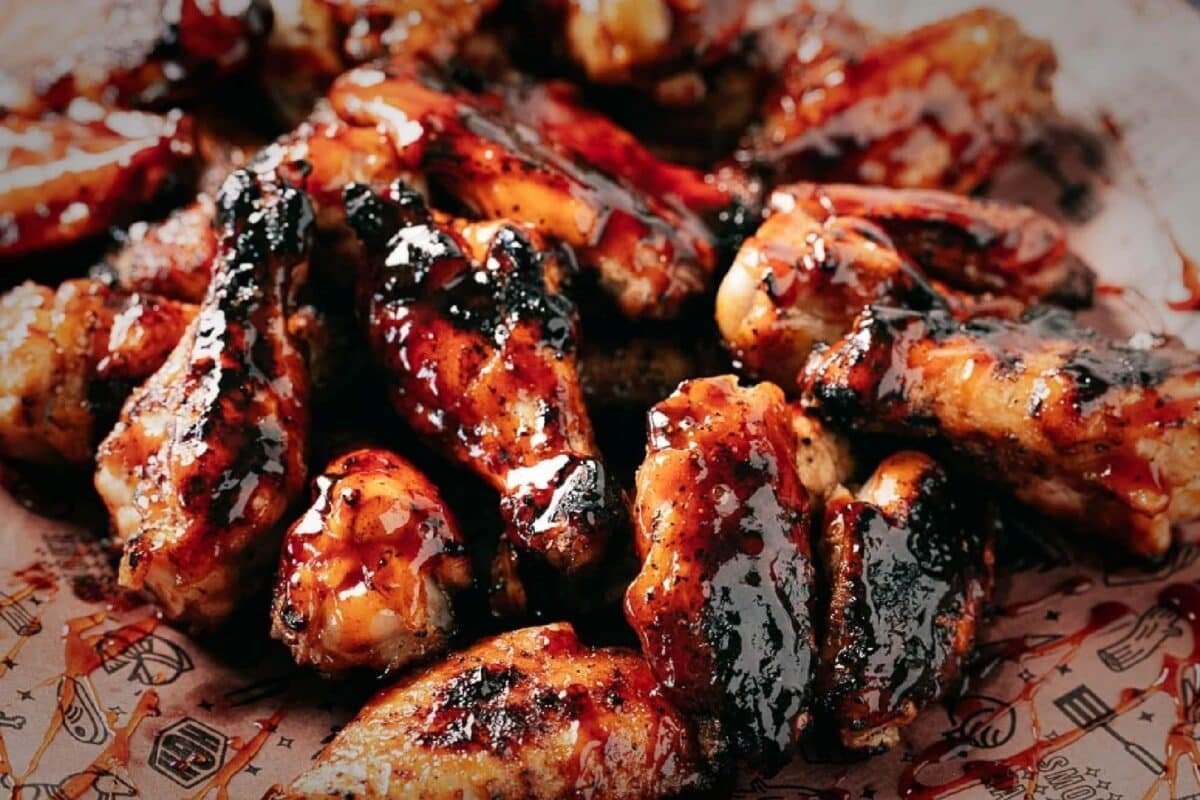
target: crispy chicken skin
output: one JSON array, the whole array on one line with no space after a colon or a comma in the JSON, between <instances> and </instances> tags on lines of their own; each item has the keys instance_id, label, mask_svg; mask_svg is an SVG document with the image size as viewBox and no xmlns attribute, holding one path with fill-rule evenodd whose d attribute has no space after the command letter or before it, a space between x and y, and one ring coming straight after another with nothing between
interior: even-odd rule
<instances>
[{"instance_id":1,"label":"crispy chicken skin","mask_svg":"<svg viewBox=\"0 0 1200 800\"><path fill-rule=\"evenodd\" d=\"M814 573L809 552L810 499L796 472L797 451L790 411L779 388L768 383L741 389L732 375L688 381L649 411L647 458L637 473L634 515L636 548L643 566L625 595L626 618L638 635L652 670L670 697L683 708L702 717L718 719L735 752L777 767L809 720L810 685L816 665L811 609Z\"/></svg>"},{"instance_id":2,"label":"crispy chicken skin","mask_svg":"<svg viewBox=\"0 0 1200 800\"><path fill-rule=\"evenodd\" d=\"M470 585L470 565L456 521L432 482L407 460L384 449L360 449L335 458L314 482L314 502L289 530L284 541L273 606L271 635L289 646L297 663L311 665L326 673L361 668L387 673L443 650L455 631L452 594Z\"/></svg>"},{"instance_id":3,"label":"crispy chicken skin","mask_svg":"<svg viewBox=\"0 0 1200 800\"><path fill-rule=\"evenodd\" d=\"M194 202L173 212L164 220L152 223L138 222L130 227L122 244L96 273L128 291L144 292L194 303L200 303L205 296L220 242L214 223L216 212L215 203L205 195L200 195Z\"/></svg>"},{"instance_id":4,"label":"crispy chicken skin","mask_svg":"<svg viewBox=\"0 0 1200 800\"><path fill-rule=\"evenodd\" d=\"M382 68L359 68L339 78L329 95L333 108L352 125L383 125L399 148L421 147L421 168L432 183L484 218L507 218L532 225L543 235L571 244L582 266L592 269L623 312L630 316L673 317L685 300L703 291L715 265L715 241L689 202L707 203L725 198L706 185L700 172L661 164L628 134L601 116L574 107L567 89L504 81L474 92L428 64L405 60Z\"/></svg>"},{"instance_id":5,"label":"crispy chicken skin","mask_svg":"<svg viewBox=\"0 0 1200 800\"><path fill-rule=\"evenodd\" d=\"M217 200L221 243L212 281L197 316L163 366L127 400L116 428L101 445L97 460L96 488L108 507L117 536L125 543L119 578L123 586L151 591L168 617L199 629L213 627L225 620L243 597L263 586L278 551L280 520L304 488L309 386L304 355L287 331L287 317L305 275L313 212L304 194L271 174L240 170L229 177Z\"/></svg>"},{"instance_id":6,"label":"crispy chicken skin","mask_svg":"<svg viewBox=\"0 0 1200 800\"><path fill-rule=\"evenodd\" d=\"M352 722L346 725L306 771L285 788L269 791L268 800L334 798L444 800L482 796L498 800L547 800L576 797L612 800L650 800L709 788L715 770L692 724L659 690L644 660L631 650L590 648L580 643L570 625L563 623L509 632L481 642L376 695Z\"/></svg>"},{"instance_id":7,"label":"crispy chicken skin","mask_svg":"<svg viewBox=\"0 0 1200 800\"><path fill-rule=\"evenodd\" d=\"M247 63L270 26L271 18L267 0L243 0L239 2L211 2L207 0L118 0L51 0L33 3L18 0L0 3L0 13L5 21L0 41L0 110L30 116L63 109L77 96L119 106L160 106L177 101L204 85L235 72Z\"/></svg>"},{"instance_id":8,"label":"crispy chicken skin","mask_svg":"<svg viewBox=\"0 0 1200 800\"><path fill-rule=\"evenodd\" d=\"M27 282L0 296L0 456L35 462L88 465L108 411L115 415L123 390L154 373L166 359L195 313L194 307L153 297L128 294L91 280L75 278L53 289Z\"/></svg>"},{"instance_id":9,"label":"crispy chicken skin","mask_svg":"<svg viewBox=\"0 0 1200 800\"><path fill-rule=\"evenodd\" d=\"M1194 468L1200 455L1200 357L1175 342L1141 334L1126 342L1110 341L1077 325L1068 312L1049 308L1033 310L1021 322L987 319L958 323L945 313L873 308L867 310L846 337L812 358L800 380L806 402L826 417L863 429L913 436L940 436L993 480L1012 489L1017 497L1035 508L1085 530L1107 534L1138 555L1163 554L1171 544L1171 525L1200 518L1200 481Z\"/></svg>"},{"instance_id":10,"label":"crispy chicken skin","mask_svg":"<svg viewBox=\"0 0 1200 800\"><path fill-rule=\"evenodd\" d=\"M612 533L626 524L624 500L608 475L596 448L575 365L578 320L573 305L557 291L558 271L551 253L539 248L529 232L505 222L463 224L432 216L419 195L399 183L383 196L359 185L347 189L347 217L366 245L369 263L358 284L360 310L369 341L390 382L392 405L405 421L500 491L508 544L568 575L596 566Z\"/></svg>"},{"instance_id":11,"label":"crispy chicken skin","mask_svg":"<svg viewBox=\"0 0 1200 800\"><path fill-rule=\"evenodd\" d=\"M844 747L872 751L897 745L900 729L913 721L920 710L941 698L958 680L973 643L991 581L991 539L983 515L971 516L944 469L926 455L909 450L886 458L855 496L843 488L832 498L827 509L819 549L830 601L817 687L836 722Z\"/></svg>"},{"instance_id":12,"label":"crispy chicken skin","mask_svg":"<svg viewBox=\"0 0 1200 800\"><path fill-rule=\"evenodd\" d=\"M909 33L877 41L861 52L821 47L799 47L784 66L778 84L765 101L762 124L749 138L745 157L773 167L777 180L807 179L969 191L984 182L1002 162L1020 148L1032 127L1054 108L1050 79L1057 62L1048 43L1027 36L1011 18L983 7L933 23Z\"/></svg>"},{"instance_id":13,"label":"crispy chicken skin","mask_svg":"<svg viewBox=\"0 0 1200 800\"><path fill-rule=\"evenodd\" d=\"M139 112L107 111L90 104L78 105L75 116L33 121L10 117L0 122L0 259L20 257L72 244L106 231L112 225L123 223L162 192L175 172L184 170L192 153L189 124L176 111L164 116Z\"/></svg>"}]
</instances>

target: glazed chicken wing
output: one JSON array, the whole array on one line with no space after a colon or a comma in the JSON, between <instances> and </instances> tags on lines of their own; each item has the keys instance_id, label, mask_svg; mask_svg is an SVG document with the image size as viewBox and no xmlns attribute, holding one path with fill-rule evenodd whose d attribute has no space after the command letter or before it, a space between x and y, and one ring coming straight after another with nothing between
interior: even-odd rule
<instances>
[{"instance_id":1,"label":"glazed chicken wing","mask_svg":"<svg viewBox=\"0 0 1200 800\"><path fill-rule=\"evenodd\" d=\"M340 77L329 96L335 110L351 124L383 126L399 148L421 147L421 168L432 183L484 218L508 218L534 226L542 234L572 245L582 266L592 269L628 316L673 316L683 301L702 292L715 266L715 240L689 201L715 213L729 197L707 185L699 172L662 164L642 148L633 137L599 115L573 107L566 89L505 82L474 92L427 64L405 60L382 68L360 68Z\"/></svg>"},{"instance_id":2,"label":"glazed chicken wing","mask_svg":"<svg viewBox=\"0 0 1200 800\"><path fill-rule=\"evenodd\" d=\"M96 281L80 279L66 281L56 290L27 282L0 296L0 456L29 461L82 465L90 463L98 436L119 407L124 390L155 372L164 362L195 313L194 307L158 298L121 292Z\"/></svg>"},{"instance_id":3,"label":"glazed chicken wing","mask_svg":"<svg viewBox=\"0 0 1200 800\"><path fill-rule=\"evenodd\" d=\"M221 241L211 284L196 317L164 365L127 400L117 426L100 447L95 486L108 507L118 537L125 542L119 580L123 586L151 591L168 617L198 628L213 627L228 617L243 597L261 587L277 554L279 521L304 488L309 386L304 354L287 330L287 317L305 275L313 211L302 193L272 174L243 170L230 175L217 201Z\"/></svg>"},{"instance_id":4,"label":"glazed chicken wing","mask_svg":"<svg viewBox=\"0 0 1200 800\"><path fill-rule=\"evenodd\" d=\"M486 797L495 800L553 800L566 797L588 797L597 800L649 800L709 789L715 770L712 756L687 718L661 694L643 658L624 649L597 649L583 646L568 623L512 631L479 643L378 694L335 738L305 771L287 787L269 792L270 800L333 798L452 800L465 797Z\"/></svg>"},{"instance_id":5,"label":"glazed chicken wing","mask_svg":"<svg viewBox=\"0 0 1200 800\"><path fill-rule=\"evenodd\" d=\"M438 444L500 491L508 544L563 573L576 574L597 566L611 537L625 525L625 503L598 456L573 357L579 324L572 304L556 290L558 272L551 254L538 248L528 232L508 223L463 224L433 217L419 195L398 183L385 197L358 185L347 190L348 219L368 248L368 268L358 282L361 311L371 345L390 382L393 407L415 429Z\"/></svg>"},{"instance_id":6,"label":"glazed chicken wing","mask_svg":"<svg viewBox=\"0 0 1200 800\"><path fill-rule=\"evenodd\" d=\"M801 379L806 401L823 415L864 429L914 436L940 436L994 480L1037 509L1087 530L1107 534L1140 555L1161 555L1171 543L1171 525L1200 518L1200 481L1194 468L1200 455L1200 357L1174 342L1141 333L1127 341L1110 341L1077 325L1067 311L1037 309L1018 322L982 318L961 324L945 313L875 308L868 310L846 337L812 358Z\"/></svg>"},{"instance_id":7,"label":"glazed chicken wing","mask_svg":"<svg viewBox=\"0 0 1200 800\"><path fill-rule=\"evenodd\" d=\"M643 566L626 593L626 617L638 635L652 670L672 699L689 712L717 720L737 753L758 758L768 767L778 765L809 719L810 684L816 667L811 609L814 575L809 551L810 499L796 472L797 449L791 426L791 413L779 388L768 383L741 389L732 375L684 382L674 394L650 410L647 455L638 473L634 516L637 550Z\"/></svg>"},{"instance_id":8,"label":"glazed chicken wing","mask_svg":"<svg viewBox=\"0 0 1200 800\"><path fill-rule=\"evenodd\" d=\"M969 191L984 182L1002 162L1020 148L1034 126L1054 108L1049 80L1057 63L1049 44L1024 34L1015 21L995 11L983 8L948 18L906 34L877 41L860 53L820 47L820 43L797 47L764 105L762 126L751 135L744 156L772 167L777 180L807 179Z\"/></svg>"},{"instance_id":9,"label":"glazed chicken wing","mask_svg":"<svg viewBox=\"0 0 1200 800\"><path fill-rule=\"evenodd\" d=\"M384 449L361 449L335 458L314 482L314 503L293 525L285 537L273 604L272 635L288 646L299 664L310 664L326 673L359 667L386 673L443 650L455 631L452 594L470 584L470 565L457 524L435 486L412 463Z\"/></svg>"},{"instance_id":10,"label":"glazed chicken wing","mask_svg":"<svg viewBox=\"0 0 1200 800\"><path fill-rule=\"evenodd\" d=\"M249 61L270 25L271 17L266 0L244 0L235 3L204 0L45 0L36 2L9 0L0 4L0 15L6 21L0 32L0 110L30 116L65 108L76 96L120 106L159 106L178 101L199 86L235 72Z\"/></svg>"},{"instance_id":11,"label":"glazed chicken wing","mask_svg":"<svg viewBox=\"0 0 1200 800\"><path fill-rule=\"evenodd\" d=\"M843 745L855 750L874 750L896 745L900 729L913 721L920 710L941 698L957 681L972 645L990 585L992 554L985 515L968 516L967 508L942 466L921 453L907 451L886 458L855 496L843 489L829 501L820 546L823 570L830 594L828 621L822 646L818 686L835 719Z\"/></svg>"},{"instance_id":12,"label":"glazed chicken wing","mask_svg":"<svg viewBox=\"0 0 1200 800\"><path fill-rule=\"evenodd\" d=\"M161 116L139 112L105 111L91 104L77 106L75 116L29 121L11 117L0 122L0 259L19 257L72 244L106 231L112 225L124 223L169 187L179 171L185 172L192 150L188 122L176 113Z\"/></svg>"}]
</instances>

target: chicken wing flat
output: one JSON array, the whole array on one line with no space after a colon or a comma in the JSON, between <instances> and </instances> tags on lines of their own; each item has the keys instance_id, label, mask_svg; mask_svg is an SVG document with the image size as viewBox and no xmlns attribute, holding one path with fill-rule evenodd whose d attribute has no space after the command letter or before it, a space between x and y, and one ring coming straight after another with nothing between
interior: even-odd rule
<instances>
[{"instance_id":1,"label":"chicken wing flat","mask_svg":"<svg viewBox=\"0 0 1200 800\"><path fill-rule=\"evenodd\" d=\"M769 767L777 765L809 721L810 682L816 667L811 609L814 575L808 544L812 523L809 497L796 472L797 451L790 411L779 388L768 383L741 389L732 375L684 382L674 394L649 410L647 457L638 473L634 514L635 542L643 566L626 593L626 618L637 633L652 670L671 698L692 713L719 720L735 752L758 757Z\"/></svg>"},{"instance_id":2,"label":"chicken wing flat","mask_svg":"<svg viewBox=\"0 0 1200 800\"><path fill-rule=\"evenodd\" d=\"M946 189L963 192L978 186L1023 144L1031 129L1054 108L1050 78L1057 64L1051 46L1022 32L1015 20L983 7L901 35L877 41L860 53L816 45L796 48L777 85L765 101L762 126L750 137L746 157L773 167L778 180L804 179Z\"/></svg>"},{"instance_id":3,"label":"chicken wing flat","mask_svg":"<svg viewBox=\"0 0 1200 800\"><path fill-rule=\"evenodd\" d=\"M900 729L913 721L920 710L939 699L956 684L973 643L991 581L991 542L984 514L971 517L943 468L926 455L908 450L887 458L855 496L843 489L830 500L819 548L831 599L817 684L837 723L843 745L855 750L875 750L897 745Z\"/></svg>"},{"instance_id":4,"label":"chicken wing flat","mask_svg":"<svg viewBox=\"0 0 1200 800\"><path fill-rule=\"evenodd\" d=\"M434 484L406 459L382 449L361 449L336 457L315 481L313 504L286 533L276 585L272 618L272 635L289 647L298 663L312 665L324 672L338 672L359 667L386 673L445 649L455 630L452 600L455 592L470 585L470 565L457 524Z\"/></svg>"},{"instance_id":5,"label":"chicken wing flat","mask_svg":"<svg viewBox=\"0 0 1200 800\"><path fill-rule=\"evenodd\" d=\"M479 643L378 694L338 734L307 770L287 787L267 793L270 800L345 798L436 800L483 796L496 800L549 800L567 797L588 797L600 800L651 800L709 788L715 768L694 727L660 692L643 658L625 649L596 649L582 645L568 623L512 631Z\"/></svg>"},{"instance_id":6,"label":"chicken wing flat","mask_svg":"<svg viewBox=\"0 0 1200 800\"><path fill-rule=\"evenodd\" d=\"M1174 341L1141 334L1127 341L1110 341L1078 325L1066 310L1036 309L1019 322L991 319L957 322L945 313L869 308L846 337L812 358L801 379L806 402L827 417L865 429L914 436L940 436L1001 485L1010 487L1018 498L1045 513L1069 521L1084 530L1105 533L1139 555L1161 555L1171 543L1171 525L1200 518L1200 483L1193 465L1200 456L1200 358Z\"/></svg>"},{"instance_id":7,"label":"chicken wing flat","mask_svg":"<svg viewBox=\"0 0 1200 800\"><path fill-rule=\"evenodd\" d=\"M188 122L176 113L161 116L138 112L105 111L94 105L80 106L76 118L60 117L36 122L10 117L0 122L0 259L15 258L71 244L106 231L110 225L124 223L165 189L177 171L184 170L192 153Z\"/></svg>"},{"instance_id":8,"label":"chicken wing flat","mask_svg":"<svg viewBox=\"0 0 1200 800\"><path fill-rule=\"evenodd\" d=\"M139 222L130 226L121 245L94 273L129 291L143 292L195 303L204 300L220 244L218 233L214 225L216 214L215 203L205 195L200 195L194 202L173 212L164 220L152 223Z\"/></svg>"},{"instance_id":9,"label":"chicken wing flat","mask_svg":"<svg viewBox=\"0 0 1200 800\"><path fill-rule=\"evenodd\" d=\"M397 183L385 196L358 185L347 189L347 217L367 245L368 265L358 284L361 311L371 345L390 381L392 404L403 419L497 489L501 493L508 543L562 573L574 574L595 566L604 554L610 535L625 525L624 499L609 477L596 448L575 364L578 323L573 305L557 291L558 270L551 253L540 249L530 233L508 222L464 224L433 217L420 195Z\"/></svg>"},{"instance_id":10,"label":"chicken wing flat","mask_svg":"<svg viewBox=\"0 0 1200 800\"><path fill-rule=\"evenodd\" d=\"M196 317L162 368L128 398L116 427L102 444L97 457L96 488L105 502L124 549L119 578L123 586L151 591L168 617L197 628L214 627L227 618L243 597L263 586L278 551L280 519L304 488L309 386L304 354L287 332L287 315L306 272L313 212L304 194L271 174L242 170L230 176L217 200L221 242L211 284Z\"/></svg>"},{"instance_id":11,"label":"chicken wing flat","mask_svg":"<svg viewBox=\"0 0 1200 800\"><path fill-rule=\"evenodd\" d=\"M702 292L715 266L715 240L701 219L686 203L726 198L706 184L701 173L660 163L630 135L601 116L573 107L568 90L516 82L495 84L474 92L428 64L405 60L382 68L359 68L339 78L329 96L334 109L350 124L384 127L399 148L421 147L421 168L431 182L483 218L507 218L532 225L543 235L572 245L582 265L596 271L601 284L628 316L673 316L685 300Z\"/></svg>"},{"instance_id":12,"label":"chicken wing flat","mask_svg":"<svg viewBox=\"0 0 1200 800\"><path fill-rule=\"evenodd\" d=\"M78 279L64 282L57 290L26 282L0 297L0 432L0 456L33 462L89 464L108 412L115 413L128 386L150 376L164 363L196 311L193 306L114 290L97 281Z\"/></svg>"},{"instance_id":13,"label":"chicken wing flat","mask_svg":"<svg viewBox=\"0 0 1200 800\"><path fill-rule=\"evenodd\" d=\"M0 110L30 116L65 108L76 96L120 106L159 106L177 101L200 86L231 74L246 64L270 26L271 16L267 0L250 0L234 3L193 0L96 0L84 3L67 0L31 3L14 0L0 4L5 22L0 42Z\"/></svg>"}]
</instances>

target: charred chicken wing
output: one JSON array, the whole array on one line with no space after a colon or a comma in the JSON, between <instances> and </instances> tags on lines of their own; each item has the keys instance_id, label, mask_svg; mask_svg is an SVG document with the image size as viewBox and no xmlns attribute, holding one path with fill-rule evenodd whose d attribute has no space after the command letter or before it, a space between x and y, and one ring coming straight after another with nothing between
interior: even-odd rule
<instances>
[{"instance_id":1,"label":"charred chicken wing","mask_svg":"<svg viewBox=\"0 0 1200 800\"><path fill-rule=\"evenodd\" d=\"M72 244L105 231L112 225L123 223L162 192L177 171L185 167L192 150L188 124L177 113L161 116L139 112L107 111L90 104L80 104L73 115L38 121L28 121L11 117L0 122L0 259L17 257Z\"/></svg>"},{"instance_id":2,"label":"charred chicken wing","mask_svg":"<svg viewBox=\"0 0 1200 800\"><path fill-rule=\"evenodd\" d=\"M371 345L390 381L393 407L415 429L438 444L500 491L509 545L565 574L577 573L598 564L614 529L620 530L626 518L623 498L599 458L574 361L578 322L573 305L557 291L557 271L552 254L539 248L529 232L509 223L462 224L434 217L417 194L399 183L384 196L357 185L347 190L347 215L368 249L368 266L358 283L361 311Z\"/></svg>"},{"instance_id":3,"label":"charred chicken wing","mask_svg":"<svg viewBox=\"0 0 1200 800\"><path fill-rule=\"evenodd\" d=\"M273 604L272 635L289 646L298 663L312 665L327 673L362 667L378 672L389 672L444 649L455 629L452 602L454 592L470 584L470 566L457 525L435 486L412 463L384 449L361 449L337 457L315 481L313 504L286 534Z\"/></svg>"},{"instance_id":4,"label":"charred chicken wing","mask_svg":"<svg viewBox=\"0 0 1200 800\"><path fill-rule=\"evenodd\" d=\"M96 281L78 279L65 282L55 290L26 282L0 297L0 456L30 461L84 465L90 463L97 439L113 416L130 386L154 373L164 363L196 311L192 306L152 297L121 292Z\"/></svg>"},{"instance_id":5,"label":"charred chicken wing","mask_svg":"<svg viewBox=\"0 0 1200 800\"><path fill-rule=\"evenodd\" d=\"M266 1L213 2L209 0L95 0L83 4L75 0L51 0L34 3L12 0L0 4L5 24L0 33L0 110L30 116L64 108L77 96L117 106L158 106L177 101L201 85L232 73L248 62L270 25L271 15Z\"/></svg>"},{"instance_id":6,"label":"charred chicken wing","mask_svg":"<svg viewBox=\"0 0 1200 800\"><path fill-rule=\"evenodd\" d=\"M596 649L582 645L568 623L512 631L479 643L378 694L327 746L310 767L287 787L267 794L271 800L359 797L428 800L486 797L496 800L545 800L580 796L608 800L648 800L708 789L715 769L694 727L676 706L662 696L643 658L624 649Z\"/></svg>"},{"instance_id":7,"label":"charred chicken wing","mask_svg":"<svg viewBox=\"0 0 1200 800\"><path fill-rule=\"evenodd\" d=\"M843 489L828 504L820 549L831 600L817 684L836 721L844 746L867 751L896 745L901 728L911 723L921 709L940 698L958 679L972 645L991 579L991 546L984 515L971 516L942 467L924 454L909 451L886 458L855 496Z\"/></svg>"},{"instance_id":8,"label":"charred chicken wing","mask_svg":"<svg viewBox=\"0 0 1200 800\"><path fill-rule=\"evenodd\" d=\"M741 389L732 375L684 382L674 394L650 410L647 457L638 474L634 516L637 548L643 566L626 593L626 617L639 636L652 670L671 698L691 713L718 720L735 751L776 767L808 722L811 680L816 666L811 608L814 574L809 551L810 499L796 472L797 449L791 426L791 413L779 388L768 383Z\"/></svg>"},{"instance_id":9,"label":"charred chicken wing","mask_svg":"<svg viewBox=\"0 0 1200 800\"><path fill-rule=\"evenodd\" d=\"M540 233L572 245L582 265L597 271L601 285L613 295L622 311L631 316L673 316L685 299L702 292L715 266L714 239L689 202L707 206L705 212L728 198L708 185L698 172L662 164L640 146L634 138L604 118L573 107L568 91L516 82L495 84L474 92L428 64L405 60L383 68L360 68L340 77L329 96L336 111L351 124L383 126L400 149L421 147L421 168L432 183L484 218L508 218L534 226Z\"/></svg>"},{"instance_id":10,"label":"charred chicken wing","mask_svg":"<svg viewBox=\"0 0 1200 800\"><path fill-rule=\"evenodd\" d=\"M286 320L306 271L313 209L301 192L271 174L243 170L230 175L217 201L221 241L211 283L199 312L163 367L127 400L116 428L100 446L96 484L125 548L120 571L121 585L152 592L168 617L196 627L212 627L226 619L243 597L261 587L277 554L279 520L304 488L309 389L305 356L289 334Z\"/></svg>"},{"instance_id":11,"label":"charred chicken wing","mask_svg":"<svg viewBox=\"0 0 1200 800\"><path fill-rule=\"evenodd\" d=\"M1012 19L986 8L960 14L900 36L879 40L860 53L814 45L797 47L765 104L761 128L751 135L746 157L773 166L778 180L806 179L968 191L985 181L1004 160L1019 149L1035 124L1053 109L1050 79L1057 62L1048 43L1027 36Z\"/></svg>"},{"instance_id":12,"label":"charred chicken wing","mask_svg":"<svg viewBox=\"0 0 1200 800\"><path fill-rule=\"evenodd\" d=\"M875 308L868 310L846 337L812 358L801 379L806 401L823 415L865 429L914 436L939 436L1028 504L1085 530L1106 533L1140 555L1159 555L1171 544L1171 525L1200 518L1200 480L1194 467L1200 457L1200 357L1173 341L1141 333L1127 341L1110 341L1078 325L1067 311L1038 308L1019 322L989 319L959 323L944 313Z\"/></svg>"}]
</instances>

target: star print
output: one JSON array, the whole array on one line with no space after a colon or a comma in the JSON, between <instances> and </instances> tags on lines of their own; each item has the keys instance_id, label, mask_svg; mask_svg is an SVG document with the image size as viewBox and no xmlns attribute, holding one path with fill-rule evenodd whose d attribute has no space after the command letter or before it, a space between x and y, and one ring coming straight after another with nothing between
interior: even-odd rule
<instances>
[{"instance_id":1,"label":"star print","mask_svg":"<svg viewBox=\"0 0 1200 800\"><path fill-rule=\"evenodd\" d=\"M206 711L211 711L214 707L213 703L205 699L204 699L199 702L199 707Z\"/></svg>"},{"instance_id":2,"label":"star print","mask_svg":"<svg viewBox=\"0 0 1200 800\"><path fill-rule=\"evenodd\" d=\"M1152 722L1154 717L1153 713L1144 711L1140 713L1139 718L1141 721Z\"/></svg>"},{"instance_id":3,"label":"star print","mask_svg":"<svg viewBox=\"0 0 1200 800\"><path fill-rule=\"evenodd\" d=\"M1116 793L1111 793L1111 791L1107 800L1123 800L1124 795Z\"/></svg>"},{"instance_id":4,"label":"star print","mask_svg":"<svg viewBox=\"0 0 1200 800\"><path fill-rule=\"evenodd\" d=\"M1029 682L1035 679L1037 677L1027 668L1023 668L1018 674L1021 679L1026 682Z\"/></svg>"},{"instance_id":5,"label":"star print","mask_svg":"<svg viewBox=\"0 0 1200 800\"><path fill-rule=\"evenodd\" d=\"M277 743L277 747L281 747L291 749L294 739L287 737L281 736Z\"/></svg>"},{"instance_id":6,"label":"star print","mask_svg":"<svg viewBox=\"0 0 1200 800\"><path fill-rule=\"evenodd\" d=\"M1105 781L1097 781L1097 788L1103 790L1107 790L1111 787L1111 782Z\"/></svg>"},{"instance_id":7,"label":"star print","mask_svg":"<svg viewBox=\"0 0 1200 800\"><path fill-rule=\"evenodd\" d=\"M33 699L31 691L21 690L17 690L21 700L31 700Z\"/></svg>"},{"instance_id":8,"label":"star print","mask_svg":"<svg viewBox=\"0 0 1200 800\"><path fill-rule=\"evenodd\" d=\"M1069 665L1065 664L1061 664L1056 667L1057 671L1062 675L1066 675L1072 672L1072 670Z\"/></svg>"},{"instance_id":9,"label":"star print","mask_svg":"<svg viewBox=\"0 0 1200 800\"><path fill-rule=\"evenodd\" d=\"M119 716L124 713L123 709L119 706L110 706L107 710L114 715Z\"/></svg>"},{"instance_id":10,"label":"star print","mask_svg":"<svg viewBox=\"0 0 1200 800\"><path fill-rule=\"evenodd\" d=\"M0 660L0 664L3 664L3 666L10 670L16 667L17 663L11 657L6 657L2 660Z\"/></svg>"},{"instance_id":11,"label":"star print","mask_svg":"<svg viewBox=\"0 0 1200 800\"><path fill-rule=\"evenodd\" d=\"M1085 774L1090 777L1099 776L1099 769L1094 767L1089 767L1085 769Z\"/></svg>"},{"instance_id":12,"label":"star print","mask_svg":"<svg viewBox=\"0 0 1200 800\"><path fill-rule=\"evenodd\" d=\"M44 601L35 596L31 595L28 599L35 606L39 605Z\"/></svg>"},{"instance_id":13,"label":"star print","mask_svg":"<svg viewBox=\"0 0 1200 800\"><path fill-rule=\"evenodd\" d=\"M253 764L248 764L244 771L252 775L256 776L261 770L261 768L256 766Z\"/></svg>"},{"instance_id":14,"label":"star print","mask_svg":"<svg viewBox=\"0 0 1200 800\"><path fill-rule=\"evenodd\" d=\"M1060 617L1060 613L1056 610L1051 609L1046 612L1045 617L1046 621L1058 621Z\"/></svg>"},{"instance_id":15,"label":"star print","mask_svg":"<svg viewBox=\"0 0 1200 800\"><path fill-rule=\"evenodd\" d=\"M277 731L277 725L274 723L268 723L263 726L265 730L272 733Z\"/></svg>"}]
</instances>

